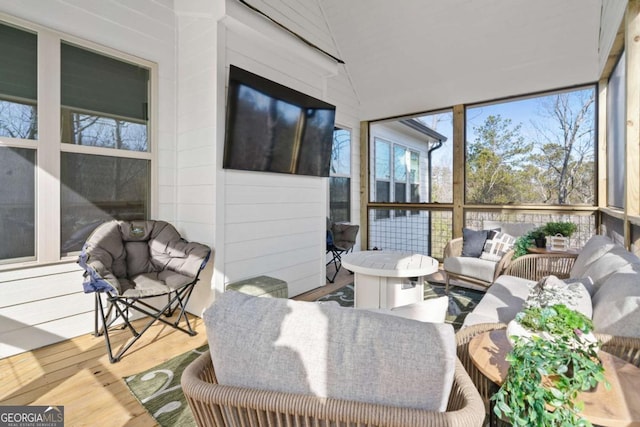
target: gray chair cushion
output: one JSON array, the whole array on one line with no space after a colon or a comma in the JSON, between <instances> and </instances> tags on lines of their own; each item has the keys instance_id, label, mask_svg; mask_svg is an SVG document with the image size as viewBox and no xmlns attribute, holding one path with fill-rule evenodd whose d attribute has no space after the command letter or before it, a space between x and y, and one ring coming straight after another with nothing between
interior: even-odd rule
<instances>
[{"instance_id":1,"label":"gray chair cushion","mask_svg":"<svg viewBox=\"0 0 640 427\"><path fill-rule=\"evenodd\" d=\"M497 262L478 258L468 257L450 257L444 259L443 267L446 272L479 279L489 283L493 281Z\"/></svg>"},{"instance_id":2,"label":"gray chair cushion","mask_svg":"<svg viewBox=\"0 0 640 427\"><path fill-rule=\"evenodd\" d=\"M87 265L112 286L119 295L126 293L128 297L137 297L159 295L178 289L193 281L210 251L209 247L198 243L185 241L171 224L164 221L111 221L100 226L91 234L85 243L84 251L87 256Z\"/></svg>"},{"instance_id":3,"label":"gray chair cushion","mask_svg":"<svg viewBox=\"0 0 640 427\"><path fill-rule=\"evenodd\" d=\"M204 317L213 364L220 384L256 389L294 393L421 409L442 411L446 409L453 378L456 356L454 331L451 325L420 322L385 314L315 303L272 298L260 298L228 290L217 296L215 302L204 312Z\"/></svg>"}]
</instances>

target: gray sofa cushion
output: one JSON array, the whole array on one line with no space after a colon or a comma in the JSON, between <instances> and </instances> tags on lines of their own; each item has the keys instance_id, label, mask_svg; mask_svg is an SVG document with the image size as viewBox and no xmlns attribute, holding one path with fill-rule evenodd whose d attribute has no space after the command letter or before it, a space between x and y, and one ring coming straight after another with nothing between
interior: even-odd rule
<instances>
[{"instance_id":1,"label":"gray sofa cushion","mask_svg":"<svg viewBox=\"0 0 640 427\"><path fill-rule=\"evenodd\" d=\"M616 335L640 338L640 265L636 264L624 267L610 276L601 286L593 298L593 315L594 329L599 332Z\"/></svg>"},{"instance_id":2,"label":"gray sofa cushion","mask_svg":"<svg viewBox=\"0 0 640 427\"><path fill-rule=\"evenodd\" d=\"M213 363L219 383L241 387L319 396L397 406L442 411L446 409L453 378L456 356L454 331L451 325L420 322L385 314L330 305L282 299L260 298L232 291L216 296L216 301L205 311L204 317Z\"/></svg>"},{"instance_id":3,"label":"gray sofa cushion","mask_svg":"<svg viewBox=\"0 0 640 427\"><path fill-rule=\"evenodd\" d=\"M463 327L481 323L491 323L500 322L507 323L514 318L517 313L521 310L525 300L529 294L530 288L537 282L504 275L497 278L493 285L491 286L476 307L464 320Z\"/></svg>"},{"instance_id":4,"label":"gray sofa cushion","mask_svg":"<svg viewBox=\"0 0 640 427\"><path fill-rule=\"evenodd\" d=\"M604 253L596 260L587 265L581 277L590 277L594 284L593 288L596 293L601 285L614 273L624 267L634 264L639 264L640 260L637 256L624 249L621 245L615 244L610 250Z\"/></svg>"},{"instance_id":5,"label":"gray sofa cushion","mask_svg":"<svg viewBox=\"0 0 640 427\"><path fill-rule=\"evenodd\" d=\"M570 277L575 278L584 277L588 276L585 273L588 267L593 263L598 260L606 253L610 251L617 245L607 237L603 235L595 235L590 238L581 250L573 265L570 273Z\"/></svg>"},{"instance_id":6,"label":"gray sofa cushion","mask_svg":"<svg viewBox=\"0 0 640 427\"><path fill-rule=\"evenodd\" d=\"M478 258L468 257L449 257L444 260L443 264L445 272L472 277L488 282L493 281L495 270L497 262Z\"/></svg>"}]
</instances>

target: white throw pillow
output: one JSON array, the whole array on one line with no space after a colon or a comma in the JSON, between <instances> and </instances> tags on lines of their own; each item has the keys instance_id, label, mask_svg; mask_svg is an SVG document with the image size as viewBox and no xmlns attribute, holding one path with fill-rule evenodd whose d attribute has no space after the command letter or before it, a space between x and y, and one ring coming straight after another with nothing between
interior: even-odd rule
<instances>
[{"instance_id":1,"label":"white throw pillow","mask_svg":"<svg viewBox=\"0 0 640 427\"><path fill-rule=\"evenodd\" d=\"M483 259L497 262L500 261L503 256L512 249L515 243L515 238L507 233L499 232L493 232L485 242L480 258Z\"/></svg>"},{"instance_id":2,"label":"white throw pillow","mask_svg":"<svg viewBox=\"0 0 640 427\"><path fill-rule=\"evenodd\" d=\"M423 322L438 323L444 323L446 316L449 303L449 299L446 295L438 298L433 298L418 302L402 306L392 308L388 313L394 315Z\"/></svg>"},{"instance_id":3,"label":"white throw pillow","mask_svg":"<svg viewBox=\"0 0 640 427\"><path fill-rule=\"evenodd\" d=\"M575 281L568 283L551 274L543 278L533 286L530 293L525 302L525 307L534 305L541 306L548 306L558 304L564 304L569 308L577 311L583 314L589 318L592 318L593 312L591 296L586 287L580 281Z\"/></svg>"}]
</instances>

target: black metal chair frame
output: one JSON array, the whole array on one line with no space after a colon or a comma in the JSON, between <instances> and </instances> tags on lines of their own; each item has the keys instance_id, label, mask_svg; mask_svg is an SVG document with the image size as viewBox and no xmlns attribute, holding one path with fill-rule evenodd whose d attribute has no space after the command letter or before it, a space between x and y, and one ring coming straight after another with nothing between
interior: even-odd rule
<instances>
[{"instance_id":1,"label":"black metal chair frame","mask_svg":"<svg viewBox=\"0 0 640 427\"><path fill-rule=\"evenodd\" d=\"M161 322L191 336L198 334L192 328L186 311L186 307L196 284L200 273L209 259L206 259L192 282L176 290L163 294L142 297L128 298L109 291L95 292L95 315L94 336L104 335L109 356L110 362L114 363L118 362L127 350L157 321ZM109 330L118 319L122 320L123 324L118 326L121 329L129 328L133 336L114 356L110 337ZM130 320L130 309L150 317L150 318L139 331L135 329ZM145 301L151 298L157 298L168 295L167 304L159 310ZM177 308L181 309L174 323L167 320L161 316L171 317ZM181 318L185 320L186 328L180 325ZM102 294L106 297L106 310Z\"/></svg>"},{"instance_id":2,"label":"black metal chair frame","mask_svg":"<svg viewBox=\"0 0 640 427\"><path fill-rule=\"evenodd\" d=\"M348 253L353 250L353 247L346 249L339 248L332 244L327 245L326 254L331 253L332 259L326 263L326 267L333 263L335 271L332 277L326 276L327 280L331 283L334 283L335 279L337 276L342 266L342 255Z\"/></svg>"}]
</instances>

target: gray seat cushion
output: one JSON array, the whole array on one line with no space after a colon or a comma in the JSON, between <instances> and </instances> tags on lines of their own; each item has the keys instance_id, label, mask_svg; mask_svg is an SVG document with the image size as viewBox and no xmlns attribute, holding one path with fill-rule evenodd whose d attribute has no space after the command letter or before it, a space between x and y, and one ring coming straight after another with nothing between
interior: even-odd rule
<instances>
[{"instance_id":1,"label":"gray seat cushion","mask_svg":"<svg viewBox=\"0 0 640 427\"><path fill-rule=\"evenodd\" d=\"M446 272L475 278L488 282L492 282L493 280L497 263L494 261L470 257L450 257L444 259L443 267Z\"/></svg>"},{"instance_id":2,"label":"gray seat cushion","mask_svg":"<svg viewBox=\"0 0 640 427\"><path fill-rule=\"evenodd\" d=\"M198 243L185 241L172 225L164 221L111 221L101 225L89 236L83 249L83 256L86 255L86 263L95 273L109 284L117 294L129 297L142 297L166 294L193 282L210 251L209 247Z\"/></svg>"},{"instance_id":3,"label":"gray seat cushion","mask_svg":"<svg viewBox=\"0 0 640 427\"><path fill-rule=\"evenodd\" d=\"M475 308L464 320L463 327L483 323L494 323L498 322L507 323L512 320L515 316L522 308L531 288L536 282L512 276L503 275L497 278L496 280Z\"/></svg>"},{"instance_id":4,"label":"gray seat cushion","mask_svg":"<svg viewBox=\"0 0 640 427\"><path fill-rule=\"evenodd\" d=\"M456 358L454 330L451 325L420 322L390 315L324 304L273 298L260 298L233 291L228 291L217 296L215 302L204 312L204 317L213 363L219 383L253 389L285 392L429 410L445 411L451 389Z\"/></svg>"}]
</instances>

